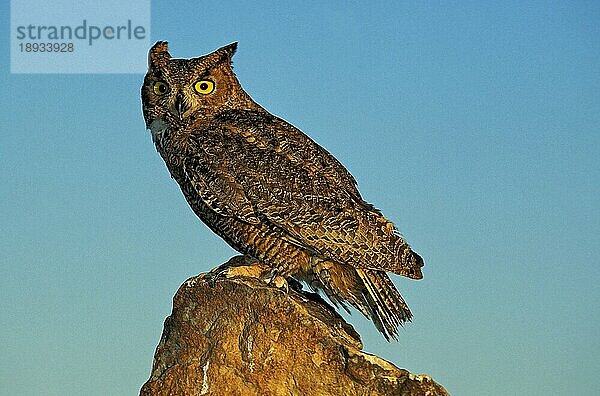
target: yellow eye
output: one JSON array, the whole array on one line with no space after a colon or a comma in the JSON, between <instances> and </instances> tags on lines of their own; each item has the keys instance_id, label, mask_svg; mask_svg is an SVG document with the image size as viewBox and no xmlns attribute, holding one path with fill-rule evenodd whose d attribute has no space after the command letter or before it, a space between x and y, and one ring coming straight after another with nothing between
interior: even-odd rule
<instances>
[{"instance_id":1,"label":"yellow eye","mask_svg":"<svg viewBox=\"0 0 600 396\"><path fill-rule=\"evenodd\" d=\"M215 84L213 81L207 80L201 80L197 82L196 82L193 87L194 87L195 91L201 94L205 95L209 94L213 92L215 88Z\"/></svg>"},{"instance_id":2,"label":"yellow eye","mask_svg":"<svg viewBox=\"0 0 600 396\"><path fill-rule=\"evenodd\" d=\"M153 91L155 94L160 96L165 94L168 92L169 88L167 84L165 82L161 81L158 81L154 83L153 87Z\"/></svg>"}]
</instances>

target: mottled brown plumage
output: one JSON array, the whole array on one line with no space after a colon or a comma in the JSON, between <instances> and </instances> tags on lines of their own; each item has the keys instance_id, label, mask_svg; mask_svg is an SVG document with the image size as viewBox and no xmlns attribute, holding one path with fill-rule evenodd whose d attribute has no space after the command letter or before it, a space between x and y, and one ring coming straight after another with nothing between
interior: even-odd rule
<instances>
[{"instance_id":1,"label":"mottled brown plumage","mask_svg":"<svg viewBox=\"0 0 600 396\"><path fill-rule=\"evenodd\" d=\"M333 302L344 306L347 301L372 320L386 338L396 338L398 326L412 317L409 309L385 271L421 279L422 258L412 251L391 222L361 197L353 177L333 156L292 125L274 116L252 100L241 87L232 70L231 60L236 48L235 43L202 57L190 59L172 59L164 42L157 42L149 52L149 69L142 88L143 112L157 149L196 215L236 250L271 267L279 275L292 276L326 293Z\"/></svg>"}]
</instances>

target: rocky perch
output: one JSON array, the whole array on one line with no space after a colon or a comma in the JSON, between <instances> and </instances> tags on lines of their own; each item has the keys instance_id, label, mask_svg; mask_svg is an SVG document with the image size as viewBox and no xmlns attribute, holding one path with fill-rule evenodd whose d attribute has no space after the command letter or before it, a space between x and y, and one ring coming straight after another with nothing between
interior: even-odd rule
<instances>
[{"instance_id":1,"label":"rocky perch","mask_svg":"<svg viewBox=\"0 0 600 396\"><path fill-rule=\"evenodd\" d=\"M287 291L254 277L250 267L237 267L236 272L230 271L225 278L210 279L204 274L189 279L179 289L174 297L172 314L165 320L162 337L155 353L151 376L141 389L140 395L400 395L448 395L444 388L425 375L414 375L379 357L363 352L359 334L317 295L291 286Z\"/></svg>"}]
</instances>

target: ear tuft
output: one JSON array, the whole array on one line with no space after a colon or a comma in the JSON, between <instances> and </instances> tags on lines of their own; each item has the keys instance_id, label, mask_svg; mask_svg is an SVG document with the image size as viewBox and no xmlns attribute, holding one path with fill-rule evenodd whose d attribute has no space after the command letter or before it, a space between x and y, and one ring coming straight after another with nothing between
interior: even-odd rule
<instances>
[{"instance_id":1,"label":"ear tuft","mask_svg":"<svg viewBox=\"0 0 600 396\"><path fill-rule=\"evenodd\" d=\"M231 60L237 48L237 41L230 44L220 48L209 54L193 59L197 62L200 63L207 68L214 67L218 65L226 64L231 67Z\"/></svg>"},{"instance_id":2,"label":"ear tuft","mask_svg":"<svg viewBox=\"0 0 600 396\"><path fill-rule=\"evenodd\" d=\"M170 59L171 59L171 55L168 51L168 43L165 41L157 41L154 45L150 50L148 56L148 67L155 66L160 67L165 66Z\"/></svg>"},{"instance_id":3,"label":"ear tuft","mask_svg":"<svg viewBox=\"0 0 600 396\"><path fill-rule=\"evenodd\" d=\"M232 58L236 51L238 43L234 42L218 49L212 53L206 56L213 58L215 62L219 63L224 62L230 63Z\"/></svg>"},{"instance_id":4,"label":"ear tuft","mask_svg":"<svg viewBox=\"0 0 600 396\"><path fill-rule=\"evenodd\" d=\"M230 62L237 49L238 43L239 42L234 42L230 44L219 49L218 52L221 52L228 57L228 58Z\"/></svg>"},{"instance_id":5,"label":"ear tuft","mask_svg":"<svg viewBox=\"0 0 600 396\"><path fill-rule=\"evenodd\" d=\"M238 43L234 42L230 44L220 48L207 56L208 58L213 59L211 63L215 64L226 63L231 64L232 58L236 51Z\"/></svg>"}]
</instances>

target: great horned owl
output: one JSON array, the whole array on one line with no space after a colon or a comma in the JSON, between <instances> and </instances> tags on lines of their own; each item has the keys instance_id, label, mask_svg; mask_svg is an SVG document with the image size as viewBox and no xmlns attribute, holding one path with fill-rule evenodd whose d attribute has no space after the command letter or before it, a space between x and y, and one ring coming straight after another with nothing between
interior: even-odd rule
<instances>
[{"instance_id":1,"label":"great horned owl","mask_svg":"<svg viewBox=\"0 0 600 396\"><path fill-rule=\"evenodd\" d=\"M314 289L321 290L337 305L351 304L372 320L386 339L397 338L398 326L411 319L411 312L385 271L417 279L422 278L423 260L410 247L391 222L378 210L362 199L352 175L328 152L295 127L270 113L252 100L240 85L232 69L231 60L238 43L233 43L205 56L189 59L172 59L166 42L157 42L149 51L149 68L141 91L144 117L157 149L196 215L231 246L246 256L265 264L277 274L306 282Z\"/></svg>"}]
</instances>

